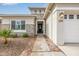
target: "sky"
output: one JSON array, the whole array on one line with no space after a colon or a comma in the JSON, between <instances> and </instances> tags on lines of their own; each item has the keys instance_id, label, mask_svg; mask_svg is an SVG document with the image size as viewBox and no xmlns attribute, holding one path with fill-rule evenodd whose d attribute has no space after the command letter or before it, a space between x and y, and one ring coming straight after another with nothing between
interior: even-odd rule
<instances>
[{"instance_id":1,"label":"sky","mask_svg":"<svg viewBox=\"0 0 79 59\"><path fill-rule=\"evenodd\" d=\"M46 7L48 5L45 3L0 3L0 14L30 14L30 11L28 7Z\"/></svg>"}]
</instances>

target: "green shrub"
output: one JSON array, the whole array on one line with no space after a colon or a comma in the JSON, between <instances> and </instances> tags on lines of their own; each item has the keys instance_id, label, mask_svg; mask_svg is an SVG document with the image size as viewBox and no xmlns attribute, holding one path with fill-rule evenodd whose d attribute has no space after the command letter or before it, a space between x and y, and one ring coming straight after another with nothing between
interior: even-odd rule
<instances>
[{"instance_id":1,"label":"green shrub","mask_svg":"<svg viewBox=\"0 0 79 59\"><path fill-rule=\"evenodd\" d=\"M22 37L28 37L29 35L27 33L23 33Z\"/></svg>"},{"instance_id":2,"label":"green shrub","mask_svg":"<svg viewBox=\"0 0 79 59\"><path fill-rule=\"evenodd\" d=\"M5 40L4 44L7 44L7 38L10 36L11 30L5 29L1 30L0 31L0 35L2 38L3 36Z\"/></svg>"},{"instance_id":3,"label":"green shrub","mask_svg":"<svg viewBox=\"0 0 79 59\"><path fill-rule=\"evenodd\" d=\"M17 34L11 34L10 37L15 38L19 37L18 36Z\"/></svg>"}]
</instances>

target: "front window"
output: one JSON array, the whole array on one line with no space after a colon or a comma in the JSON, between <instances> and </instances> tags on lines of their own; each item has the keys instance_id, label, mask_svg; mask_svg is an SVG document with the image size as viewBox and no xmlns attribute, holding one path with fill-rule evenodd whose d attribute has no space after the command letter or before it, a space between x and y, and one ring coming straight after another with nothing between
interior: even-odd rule
<instances>
[{"instance_id":1,"label":"front window","mask_svg":"<svg viewBox=\"0 0 79 59\"><path fill-rule=\"evenodd\" d=\"M25 21L21 21L21 29L24 30L25 28Z\"/></svg>"},{"instance_id":2,"label":"front window","mask_svg":"<svg viewBox=\"0 0 79 59\"><path fill-rule=\"evenodd\" d=\"M25 21L11 21L11 29L16 30L25 30Z\"/></svg>"}]
</instances>

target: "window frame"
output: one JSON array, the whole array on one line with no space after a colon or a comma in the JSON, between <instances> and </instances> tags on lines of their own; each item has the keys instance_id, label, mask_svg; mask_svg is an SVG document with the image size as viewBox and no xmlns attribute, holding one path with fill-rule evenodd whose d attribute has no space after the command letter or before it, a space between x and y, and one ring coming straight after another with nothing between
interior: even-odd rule
<instances>
[{"instance_id":1,"label":"window frame","mask_svg":"<svg viewBox=\"0 0 79 59\"><path fill-rule=\"evenodd\" d=\"M21 21L21 25L21 30L23 30L25 30L25 27L24 28L24 29L23 28L22 26L25 26L25 25L25 21ZM22 22L23 22L23 23L22 24Z\"/></svg>"},{"instance_id":2,"label":"window frame","mask_svg":"<svg viewBox=\"0 0 79 59\"><path fill-rule=\"evenodd\" d=\"M14 27L15 25L11 23L16 21L12 20L10 25L10 29L13 30L16 28ZM14 28L12 28L13 25Z\"/></svg>"},{"instance_id":3,"label":"window frame","mask_svg":"<svg viewBox=\"0 0 79 59\"><path fill-rule=\"evenodd\" d=\"M71 13L69 16L69 18L70 19L74 19L74 17L73 13L72 15ZM70 17L71 16L73 16L73 17Z\"/></svg>"},{"instance_id":4,"label":"window frame","mask_svg":"<svg viewBox=\"0 0 79 59\"><path fill-rule=\"evenodd\" d=\"M22 25L24 25L20 22L24 21L25 23L25 20L11 20L11 22L10 26L11 30L22 30L26 30L24 29L26 28L22 29ZM20 23L20 29L16 29L16 26L18 26L17 22L19 21ZM13 29L12 28L12 21L15 21L15 28ZM26 26L24 22L25 28Z\"/></svg>"}]
</instances>

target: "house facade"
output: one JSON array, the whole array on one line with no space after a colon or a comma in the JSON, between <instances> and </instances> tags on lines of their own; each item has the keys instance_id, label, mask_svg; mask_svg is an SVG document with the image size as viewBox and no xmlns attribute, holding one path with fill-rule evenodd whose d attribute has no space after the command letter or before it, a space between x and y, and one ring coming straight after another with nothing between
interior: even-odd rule
<instances>
[{"instance_id":1,"label":"house facade","mask_svg":"<svg viewBox=\"0 0 79 59\"><path fill-rule=\"evenodd\" d=\"M79 43L79 3L50 3L46 8L38 7L29 7L29 9L31 12L31 14L27 15L15 15L11 14L13 15L8 15L6 14L0 15L0 29L9 29L13 31L13 33L21 34L22 33L26 33L32 36L36 35L41 34L45 35L50 39L57 45L64 45L66 43Z\"/></svg>"},{"instance_id":2,"label":"house facade","mask_svg":"<svg viewBox=\"0 0 79 59\"><path fill-rule=\"evenodd\" d=\"M44 16L44 18L46 21L46 36L47 36L57 45L64 45L66 43L79 43L79 3L52 3L54 4L50 3L46 9Z\"/></svg>"},{"instance_id":3,"label":"house facade","mask_svg":"<svg viewBox=\"0 0 79 59\"><path fill-rule=\"evenodd\" d=\"M32 13L27 15L21 14L4 14L0 15L0 28L1 30L5 29L9 29L13 31L11 32L14 33L18 34L18 35L22 33L26 33L31 36L32 36L42 33L40 34L45 34L45 19L44 21L43 17L45 10L45 8L37 7L29 7L29 9L31 12Z\"/></svg>"}]
</instances>

